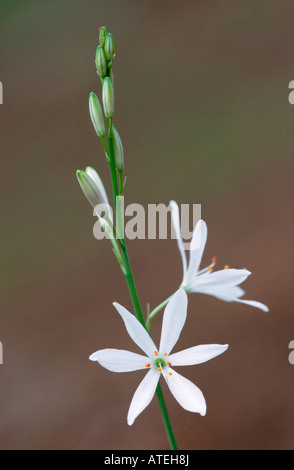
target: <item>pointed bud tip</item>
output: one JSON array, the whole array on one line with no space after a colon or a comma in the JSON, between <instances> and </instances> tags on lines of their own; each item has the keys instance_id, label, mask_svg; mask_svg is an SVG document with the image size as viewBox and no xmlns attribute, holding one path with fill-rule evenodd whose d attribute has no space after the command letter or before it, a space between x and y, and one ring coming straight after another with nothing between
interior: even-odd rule
<instances>
[{"instance_id":1,"label":"pointed bud tip","mask_svg":"<svg viewBox=\"0 0 294 470\"><path fill-rule=\"evenodd\" d=\"M83 180L85 176L85 171L81 170L77 170L76 172L76 176L79 183L82 184Z\"/></svg>"}]
</instances>

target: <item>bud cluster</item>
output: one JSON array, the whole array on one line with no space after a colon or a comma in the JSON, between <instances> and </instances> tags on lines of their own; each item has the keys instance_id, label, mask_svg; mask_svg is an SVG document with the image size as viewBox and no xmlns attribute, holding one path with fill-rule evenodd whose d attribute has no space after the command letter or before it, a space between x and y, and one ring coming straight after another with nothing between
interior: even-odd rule
<instances>
[{"instance_id":1,"label":"bud cluster","mask_svg":"<svg viewBox=\"0 0 294 470\"><path fill-rule=\"evenodd\" d=\"M101 138L105 146L105 137L106 131L104 121L104 117L111 122L110 128L108 125L108 134L113 143L113 151L116 169L120 172L123 170L124 164L124 153L121 139L117 130L112 124L112 120L114 113L114 97L113 80L112 65L115 54L114 40L112 34L107 31L106 27L99 27L99 44L96 50L95 62L98 75L100 76L102 87L102 108L99 100L95 93L91 92L89 99L89 111L93 126L98 136Z\"/></svg>"},{"instance_id":2,"label":"bud cluster","mask_svg":"<svg viewBox=\"0 0 294 470\"><path fill-rule=\"evenodd\" d=\"M99 45L97 46L95 60L97 72L99 76L103 79L107 76L112 79L112 62L115 56L115 50L113 37L111 33L109 33L105 27L101 27L99 31Z\"/></svg>"},{"instance_id":3,"label":"bud cluster","mask_svg":"<svg viewBox=\"0 0 294 470\"><path fill-rule=\"evenodd\" d=\"M99 45L97 46L95 60L96 68L101 80L102 88L102 104L94 91L89 94L89 113L95 131L102 142L107 160L110 166L115 206L119 195L123 195L124 185L123 175L124 165L124 152L122 142L119 134L116 128L113 124L114 106L114 97L112 67L112 63L115 56L114 49L114 42L112 34L108 32L104 26L99 29ZM116 229L113 222L112 213L104 186L98 174L93 168L88 166L85 170L77 170L77 178L83 192L90 203L93 207L95 212L104 231L109 235ZM119 250L116 242L112 242L116 256L124 271L123 260L119 255ZM119 227L119 218L117 215L116 221ZM119 186L117 179L119 177Z\"/></svg>"}]
</instances>

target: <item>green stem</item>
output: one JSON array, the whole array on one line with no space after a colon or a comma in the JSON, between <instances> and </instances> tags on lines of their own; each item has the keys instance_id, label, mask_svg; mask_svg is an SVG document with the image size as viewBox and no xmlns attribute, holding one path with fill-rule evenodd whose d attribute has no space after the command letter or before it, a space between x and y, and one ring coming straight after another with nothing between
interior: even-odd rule
<instances>
[{"instance_id":1,"label":"green stem","mask_svg":"<svg viewBox=\"0 0 294 470\"><path fill-rule=\"evenodd\" d=\"M120 195L122 195L124 190L124 184L123 171L121 170L117 173L119 173L119 181L120 191Z\"/></svg>"},{"instance_id":2,"label":"green stem","mask_svg":"<svg viewBox=\"0 0 294 470\"><path fill-rule=\"evenodd\" d=\"M160 384L158 383L157 387L156 392L160 407L165 427L168 437L171 449L174 450L178 450L177 442L176 441L169 417L162 391Z\"/></svg>"},{"instance_id":3,"label":"green stem","mask_svg":"<svg viewBox=\"0 0 294 470\"><path fill-rule=\"evenodd\" d=\"M118 189L118 184L117 180L116 167L115 163L113 146L112 131L112 121L110 117L108 120L108 135L109 155L109 161L111 176L113 193L114 203L114 207L116 211L116 205L117 199L116 199L119 194Z\"/></svg>"},{"instance_id":4,"label":"green stem","mask_svg":"<svg viewBox=\"0 0 294 470\"><path fill-rule=\"evenodd\" d=\"M125 265L126 275L125 275L135 312L137 318L146 329L145 321L137 290L134 280L134 278L131 267L130 263L126 244L123 238L121 245L122 254L124 261Z\"/></svg>"},{"instance_id":5,"label":"green stem","mask_svg":"<svg viewBox=\"0 0 294 470\"><path fill-rule=\"evenodd\" d=\"M121 238L120 243L121 249L125 267L125 276L137 319L147 329L135 282L130 263L125 238ZM159 382L156 391L162 415L166 431L170 444L172 450L178 450L178 449L173 430L168 414L161 388ZM114 202L115 212L116 214L116 206L117 196L119 195L113 147L113 143L111 135L112 120L108 118L108 133L109 155L109 162L111 174ZM122 180L120 177L120 183Z\"/></svg>"},{"instance_id":6,"label":"green stem","mask_svg":"<svg viewBox=\"0 0 294 470\"><path fill-rule=\"evenodd\" d=\"M169 301L172 297L174 294L171 295L171 296L166 299L153 310L148 315L146 323L146 327L147 331L150 331L150 323L153 317L167 305Z\"/></svg>"}]
</instances>

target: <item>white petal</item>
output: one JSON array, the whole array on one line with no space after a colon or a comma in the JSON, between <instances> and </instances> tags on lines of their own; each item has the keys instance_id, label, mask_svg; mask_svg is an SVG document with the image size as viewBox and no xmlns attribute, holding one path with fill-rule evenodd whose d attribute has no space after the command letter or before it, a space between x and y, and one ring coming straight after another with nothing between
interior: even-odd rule
<instances>
[{"instance_id":1,"label":"white petal","mask_svg":"<svg viewBox=\"0 0 294 470\"><path fill-rule=\"evenodd\" d=\"M165 353L169 354L172 349L177 342L187 317L187 294L183 289L179 289L173 296L167 305L164 312L162 326L161 338L159 352L161 354Z\"/></svg>"},{"instance_id":2,"label":"white petal","mask_svg":"<svg viewBox=\"0 0 294 470\"><path fill-rule=\"evenodd\" d=\"M181 231L180 221L179 210L177 203L175 201L171 201L170 200L169 205L171 208L171 215L173 226L174 228L178 246L182 260L183 268L183 279L185 278L187 270L187 261L185 251L183 245L183 241Z\"/></svg>"},{"instance_id":3,"label":"white petal","mask_svg":"<svg viewBox=\"0 0 294 470\"><path fill-rule=\"evenodd\" d=\"M127 421L129 425L132 425L139 414L148 406L151 401L153 397L160 377L160 373L155 369L150 369L146 375L139 385L132 399L128 413Z\"/></svg>"},{"instance_id":4,"label":"white petal","mask_svg":"<svg viewBox=\"0 0 294 470\"><path fill-rule=\"evenodd\" d=\"M251 273L245 269L233 269L225 269L210 273L198 276L194 279L192 287L193 292L203 292L204 294L204 289L208 288L221 287L236 286L244 282Z\"/></svg>"},{"instance_id":5,"label":"white petal","mask_svg":"<svg viewBox=\"0 0 294 470\"><path fill-rule=\"evenodd\" d=\"M207 227L206 223L202 220L200 220L195 227L193 235L190 246L190 256L189 265L184 283L188 283L191 278L196 275L199 270L199 268L202 258L207 239Z\"/></svg>"},{"instance_id":6,"label":"white petal","mask_svg":"<svg viewBox=\"0 0 294 470\"><path fill-rule=\"evenodd\" d=\"M246 304L253 307L258 308L266 312L270 311L267 305L257 301L240 299L240 297L244 295L244 290L233 284L242 282L251 274L248 270L225 269L211 274L207 274L202 276L196 277L189 291L196 293L201 293L214 296L221 300L229 302L237 302ZM225 273L226 271L231 271L227 276Z\"/></svg>"},{"instance_id":7,"label":"white petal","mask_svg":"<svg viewBox=\"0 0 294 470\"><path fill-rule=\"evenodd\" d=\"M226 351L229 345L209 344L207 345L201 345L189 348L174 354L170 355L168 359L172 366L177 366L194 365L203 363L211 359L216 357Z\"/></svg>"},{"instance_id":8,"label":"white petal","mask_svg":"<svg viewBox=\"0 0 294 470\"><path fill-rule=\"evenodd\" d=\"M100 193L99 189L95 183L92 179L85 171L79 170L77 172L77 178L82 190L90 203L93 207L94 207L99 204L103 203L101 192Z\"/></svg>"},{"instance_id":9,"label":"white petal","mask_svg":"<svg viewBox=\"0 0 294 470\"><path fill-rule=\"evenodd\" d=\"M193 289L193 292L197 292L214 296L221 300L228 301L228 302L233 301L237 301L240 297L244 295L245 291L238 286L223 286L213 285L211 286L202 286L198 288Z\"/></svg>"},{"instance_id":10,"label":"white petal","mask_svg":"<svg viewBox=\"0 0 294 470\"><path fill-rule=\"evenodd\" d=\"M123 350L111 349L104 349L96 352L91 355L89 359L92 361L97 361L100 365L109 370L115 372L126 372L138 370L142 369L146 369L146 363L148 363L148 359L144 356L131 352Z\"/></svg>"},{"instance_id":11,"label":"white petal","mask_svg":"<svg viewBox=\"0 0 294 470\"><path fill-rule=\"evenodd\" d=\"M114 302L113 304L122 318L125 324L125 326L130 336L135 343L150 357L154 355L154 351L158 351L154 343L150 337L148 333L141 323L137 319L137 318L126 309L118 303Z\"/></svg>"},{"instance_id":12,"label":"white petal","mask_svg":"<svg viewBox=\"0 0 294 470\"><path fill-rule=\"evenodd\" d=\"M109 205L108 197L106 192L102 181L96 170L89 166L85 168L85 170L88 175L89 175L96 185L101 195L101 202L105 202L104 203Z\"/></svg>"},{"instance_id":13,"label":"white petal","mask_svg":"<svg viewBox=\"0 0 294 470\"><path fill-rule=\"evenodd\" d=\"M192 382L176 372L172 369L168 367L164 367L162 371L167 384L171 392L175 398L182 407L188 411L193 412L200 413L203 417L206 413L206 404L205 399L200 389L194 384Z\"/></svg>"},{"instance_id":14,"label":"white petal","mask_svg":"<svg viewBox=\"0 0 294 470\"><path fill-rule=\"evenodd\" d=\"M235 301L241 303L247 304L247 305L255 307L260 309L264 311L264 312L268 312L269 311L269 307L266 305L260 302L251 300L235 299L231 299L231 301Z\"/></svg>"},{"instance_id":15,"label":"white petal","mask_svg":"<svg viewBox=\"0 0 294 470\"><path fill-rule=\"evenodd\" d=\"M269 310L268 306L258 301L241 299L240 298L244 293L243 289L237 286L229 287L231 286L215 287L215 286L210 290L209 288L203 293L212 295L216 297L221 300L228 302L237 302L245 304L253 307L258 308L266 312L270 311Z\"/></svg>"},{"instance_id":16,"label":"white petal","mask_svg":"<svg viewBox=\"0 0 294 470\"><path fill-rule=\"evenodd\" d=\"M245 294L244 290L238 286L224 286L220 287L214 287L213 289L219 298L223 298L223 300L226 300L226 298L233 298L237 299L241 297Z\"/></svg>"}]
</instances>

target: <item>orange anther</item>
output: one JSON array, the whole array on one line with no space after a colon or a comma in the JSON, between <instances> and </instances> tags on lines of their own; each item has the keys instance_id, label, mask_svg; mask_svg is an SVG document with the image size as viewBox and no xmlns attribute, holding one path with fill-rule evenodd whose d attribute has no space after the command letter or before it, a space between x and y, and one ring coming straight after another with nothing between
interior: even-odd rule
<instances>
[{"instance_id":1,"label":"orange anther","mask_svg":"<svg viewBox=\"0 0 294 470\"><path fill-rule=\"evenodd\" d=\"M157 356L158 356L158 352L156 351L154 351L154 355Z\"/></svg>"},{"instance_id":2,"label":"orange anther","mask_svg":"<svg viewBox=\"0 0 294 470\"><path fill-rule=\"evenodd\" d=\"M229 269L229 265L225 265L224 269Z\"/></svg>"},{"instance_id":3,"label":"orange anther","mask_svg":"<svg viewBox=\"0 0 294 470\"><path fill-rule=\"evenodd\" d=\"M156 369L160 372L161 371L161 367L159 367Z\"/></svg>"},{"instance_id":4,"label":"orange anther","mask_svg":"<svg viewBox=\"0 0 294 470\"><path fill-rule=\"evenodd\" d=\"M216 257L213 257L212 260L213 263L216 263Z\"/></svg>"},{"instance_id":5,"label":"orange anther","mask_svg":"<svg viewBox=\"0 0 294 470\"><path fill-rule=\"evenodd\" d=\"M169 372L169 375L172 375L172 372Z\"/></svg>"},{"instance_id":6,"label":"orange anther","mask_svg":"<svg viewBox=\"0 0 294 470\"><path fill-rule=\"evenodd\" d=\"M167 365L170 366L171 366L171 363L170 362L166 362Z\"/></svg>"},{"instance_id":7,"label":"orange anther","mask_svg":"<svg viewBox=\"0 0 294 470\"><path fill-rule=\"evenodd\" d=\"M167 356L167 353L165 351L164 356Z\"/></svg>"},{"instance_id":8,"label":"orange anther","mask_svg":"<svg viewBox=\"0 0 294 470\"><path fill-rule=\"evenodd\" d=\"M150 363L146 363L145 366L146 367L150 367Z\"/></svg>"}]
</instances>

